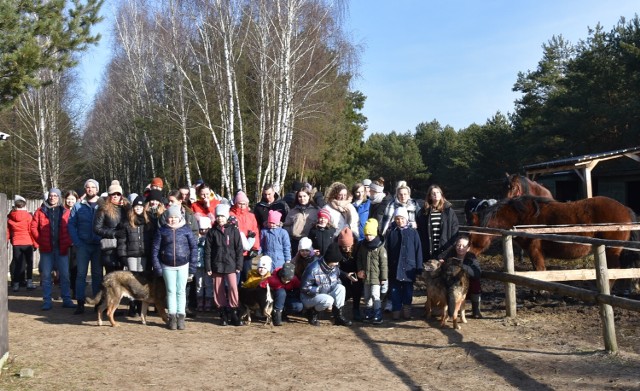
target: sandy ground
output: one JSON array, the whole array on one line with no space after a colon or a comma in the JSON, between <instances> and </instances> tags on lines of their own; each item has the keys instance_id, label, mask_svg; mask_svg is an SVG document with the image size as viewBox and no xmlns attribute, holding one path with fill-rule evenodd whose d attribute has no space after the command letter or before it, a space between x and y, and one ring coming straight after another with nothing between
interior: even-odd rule
<instances>
[{"instance_id":1,"label":"sandy ground","mask_svg":"<svg viewBox=\"0 0 640 391\"><path fill-rule=\"evenodd\" d=\"M351 327L334 326L328 313L322 315L321 327L309 326L301 316L281 327L264 326L260 321L242 327L220 326L216 313L199 313L195 319L188 319L186 331L169 331L156 314L150 314L148 326L141 325L139 318L118 317L121 327L96 326L96 315L89 306L85 315L74 315L57 300L52 311L40 311L41 291L9 293L9 330L10 356L0 375L0 390L87 390L110 389L150 390L180 389L199 390L246 389L288 390L328 389L347 390L379 389L388 390L476 390L480 387L493 390L640 390L640 314L616 309L616 333L620 352L616 355L605 354L598 308L567 297L536 298L525 288L518 288L518 313L515 319L505 318L503 284L483 280L483 319L471 319L458 330L453 330L450 323L443 329L434 318L427 322L422 316L425 296L417 289L413 311L414 320L394 322L387 313L384 324L378 326L356 323ZM500 260L495 257L483 257L480 262L485 270L500 270ZM34 377L19 377L21 369L33 368ZM531 268L529 264L516 267Z\"/></svg>"}]
</instances>

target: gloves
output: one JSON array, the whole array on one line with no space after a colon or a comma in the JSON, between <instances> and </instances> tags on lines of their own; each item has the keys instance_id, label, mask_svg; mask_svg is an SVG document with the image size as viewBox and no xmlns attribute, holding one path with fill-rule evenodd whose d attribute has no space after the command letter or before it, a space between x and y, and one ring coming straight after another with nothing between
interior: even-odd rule
<instances>
[{"instance_id":1,"label":"gloves","mask_svg":"<svg viewBox=\"0 0 640 391\"><path fill-rule=\"evenodd\" d=\"M193 282L194 276L193 274L189 274L187 281L189 283Z\"/></svg>"},{"instance_id":2,"label":"gloves","mask_svg":"<svg viewBox=\"0 0 640 391\"><path fill-rule=\"evenodd\" d=\"M253 258L257 256L258 255L258 251L256 250L250 250L248 254L248 257Z\"/></svg>"},{"instance_id":3,"label":"gloves","mask_svg":"<svg viewBox=\"0 0 640 391\"><path fill-rule=\"evenodd\" d=\"M380 293L383 294L388 292L388 280L386 280L381 282L381 288Z\"/></svg>"},{"instance_id":4,"label":"gloves","mask_svg":"<svg viewBox=\"0 0 640 391\"><path fill-rule=\"evenodd\" d=\"M254 238L256 235L257 234L253 231L248 231L247 234L247 238Z\"/></svg>"}]
</instances>

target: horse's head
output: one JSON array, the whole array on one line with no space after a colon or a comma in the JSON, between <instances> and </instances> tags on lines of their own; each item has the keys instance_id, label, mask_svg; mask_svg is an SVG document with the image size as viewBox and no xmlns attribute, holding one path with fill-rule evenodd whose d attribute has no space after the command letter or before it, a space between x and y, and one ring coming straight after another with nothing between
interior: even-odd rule
<instances>
[{"instance_id":1,"label":"horse's head","mask_svg":"<svg viewBox=\"0 0 640 391\"><path fill-rule=\"evenodd\" d=\"M523 189L523 187L521 182L522 178L519 174L511 174L505 173L506 177L504 181L504 194L505 198L512 198L520 196L526 193Z\"/></svg>"}]
</instances>

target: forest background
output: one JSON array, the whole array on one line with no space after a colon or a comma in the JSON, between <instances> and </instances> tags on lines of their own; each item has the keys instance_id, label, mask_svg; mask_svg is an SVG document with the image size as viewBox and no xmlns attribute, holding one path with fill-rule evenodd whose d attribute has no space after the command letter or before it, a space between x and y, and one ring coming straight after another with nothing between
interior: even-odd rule
<instances>
[{"instance_id":1,"label":"forest background","mask_svg":"<svg viewBox=\"0 0 640 391\"><path fill-rule=\"evenodd\" d=\"M542 45L542 56L534 70L516 74L513 89L520 94L511 114L495 113L484 123L457 129L434 120L417 124L413 132L373 133L364 139L368 119L361 113L366 101L366 93L350 88L358 70L360 48L344 33L345 2L323 0L121 1L113 20L114 44L103 82L86 112L78 110L74 64L81 52L100 38L90 33L102 1L51 1L48 9L11 9L5 1L0 9L1 93L0 131L11 136L0 144L0 192L38 198L50 187L79 190L85 178L94 177L103 186L118 178L126 192L140 192L153 176L163 177L168 189L191 184L201 177L226 197L243 188L256 200L264 183L275 183L286 193L294 181L307 181L322 188L337 180L349 185L365 178L385 177L388 191L399 180L407 180L418 199L432 182L440 185L449 198L494 197L505 172L520 172L523 165L565 157L637 146L640 139L640 20L636 14L608 29L599 24L575 44L555 35ZM47 22L40 29L35 21Z\"/></svg>"}]
</instances>

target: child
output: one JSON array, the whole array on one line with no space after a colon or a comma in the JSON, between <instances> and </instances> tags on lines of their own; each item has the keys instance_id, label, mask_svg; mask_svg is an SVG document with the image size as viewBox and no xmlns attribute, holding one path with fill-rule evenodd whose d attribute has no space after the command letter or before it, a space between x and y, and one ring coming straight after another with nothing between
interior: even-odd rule
<instances>
[{"instance_id":1,"label":"child","mask_svg":"<svg viewBox=\"0 0 640 391\"><path fill-rule=\"evenodd\" d=\"M381 284L387 280L388 271L387 268L387 252L381 240L378 236L378 221L374 218L369 218L365 224L364 229L364 234L365 240L361 243L356 257L357 259L358 278L364 281L364 301L366 305L366 310L364 318L364 322L371 322L374 324L382 324L381 291Z\"/></svg>"},{"instance_id":2,"label":"child","mask_svg":"<svg viewBox=\"0 0 640 391\"><path fill-rule=\"evenodd\" d=\"M238 316L238 310L239 300L237 282L237 274L243 269L243 248L239 228L234 224L235 220L229 220L230 206L225 204L220 204L215 208L216 222L206 235L205 252L204 260L207 274L213 277L214 295L214 301L220 312L221 325L226 327L230 320L234 326L240 326L240 320Z\"/></svg>"},{"instance_id":3,"label":"child","mask_svg":"<svg viewBox=\"0 0 640 391\"><path fill-rule=\"evenodd\" d=\"M315 252L312 243L311 239L303 236L298 243L298 251L292 262L295 266L294 273L297 278L301 279L303 273L306 268L309 264L315 260Z\"/></svg>"},{"instance_id":4,"label":"child","mask_svg":"<svg viewBox=\"0 0 640 391\"><path fill-rule=\"evenodd\" d=\"M363 287L363 282L357 278L357 264L355 256L357 252L357 248L356 239L353 233L349 227L345 226L338 235L337 242L343 257L339 265L341 272L340 278L346 290L346 295L345 300L352 299L352 308L353 320L358 322L362 321L360 310L360 302L362 297Z\"/></svg>"},{"instance_id":5,"label":"child","mask_svg":"<svg viewBox=\"0 0 640 391\"><path fill-rule=\"evenodd\" d=\"M198 220L199 231L198 236L198 262L195 276L197 305L197 311L211 311L213 303L213 280L206 275L204 264L204 260L206 237L207 233L211 227L211 221L209 217L203 216Z\"/></svg>"},{"instance_id":6,"label":"child","mask_svg":"<svg viewBox=\"0 0 640 391\"><path fill-rule=\"evenodd\" d=\"M472 316L476 319L480 319L483 317L480 311L481 293L481 286L480 281L481 269L478 261L475 255L469 251L470 245L468 236L464 235L460 235L455 242L455 248L456 258L463 259L463 266L462 266L469 276L470 280L468 295L470 297L472 304Z\"/></svg>"},{"instance_id":7,"label":"child","mask_svg":"<svg viewBox=\"0 0 640 391\"><path fill-rule=\"evenodd\" d=\"M187 280L192 279L196 270L197 260L197 241L190 228L186 225L179 206L174 205L165 210L165 224L158 230L153 240L152 255L154 270L157 276L162 276L166 284L167 296L167 308L169 316L168 329L173 330L185 330L186 304L186 290Z\"/></svg>"},{"instance_id":8,"label":"child","mask_svg":"<svg viewBox=\"0 0 640 391\"><path fill-rule=\"evenodd\" d=\"M286 262L290 262L291 258L291 247L288 233L282 228L280 222L282 215L280 212L271 209L268 213L267 228L262 228L260 235L260 244L263 254L270 256L273 262L270 272L273 272L274 269L279 268Z\"/></svg>"},{"instance_id":9,"label":"child","mask_svg":"<svg viewBox=\"0 0 640 391\"><path fill-rule=\"evenodd\" d=\"M246 281L242 285L243 288L256 288L260 283L266 279L271 276L270 270L272 266L272 262L271 258L267 255L263 255L259 259L256 270L253 269L248 272Z\"/></svg>"},{"instance_id":10,"label":"child","mask_svg":"<svg viewBox=\"0 0 640 391\"><path fill-rule=\"evenodd\" d=\"M21 284L25 283L25 273L27 290L31 290L35 289L32 278L33 268L33 248L35 244L30 232L30 226L33 216L27 211L25 199L17 194L14 199L14 208L9 214L7 218L7 239L13 247L13 256L10 269L12 286L12 291L17 292Z\"/></svg>"},{"instance_id":11,"label":"child","mask_svg":"<svg viewBox=\"0 0 640 391\"><path fill-rule=\"evenodd\" d=\"M420 239L418 233L409 223L409 216L406 207L397 207L394 214L394 220L386 234L385 242L388 258L388 267L390 295L392 306L393 320L399 320L401 311L404 319L411 319L411 306L413 295L413 285L417 275L422 274L422 251Z\"/></svg>"},{"instance_id":12,"label":"child","mask_svg":"<svg viewBox=\"0 0 640 391\"><path fill-rule=\"evenodd\" d=\"M294 265L291 263L285 263L282 268L276 269L273 275L260 282L260 287L266 288L267 284L270 286L274 300L273 326L282 326L282 319L287 320L286 312L295 313L301 312L303 307L300 298L300 281L294 273Z\"/></svg>"},{"instance_id":13,"label":"child","mask_svg":"<svg viewBox=\"0 0 640 391\"><path fill-rule=\"evenodd\" d=\"M322 256L331 243L334 241L334 237L337 229L331 225L330 221L331 217L329 212L325 209L321 209L318 213L318 219L316 225L309 231L309 239L311 239L313 248L315 249L315 256Z\"/></svg>"}]
</instances>

